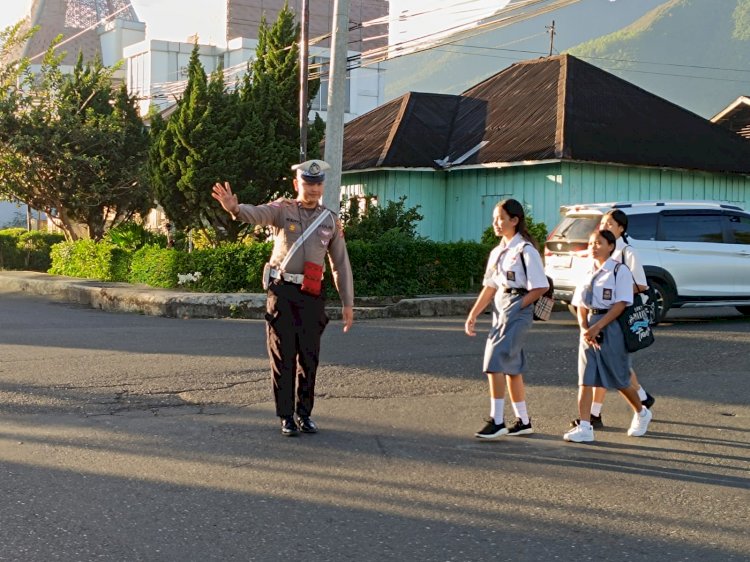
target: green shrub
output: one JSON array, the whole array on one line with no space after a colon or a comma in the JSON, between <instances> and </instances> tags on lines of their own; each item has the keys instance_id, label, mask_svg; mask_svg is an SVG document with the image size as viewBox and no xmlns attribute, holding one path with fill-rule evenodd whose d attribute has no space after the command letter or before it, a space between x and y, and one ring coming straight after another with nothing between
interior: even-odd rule
<instances>
[{"instance_id":1,"label":"green shrub","mask_svg":"<svg viewBox=\"0 0 750 562\"><path fill-rule=\"evenodd\" d=\"M19 237L27 231L22 228L14 228L10 229L0 230L0 269L5 269L10 270L17 269L21 269L22 257L18 244Z\"/></svg>"},{"instance_id":2,"label":"green shrub","mask_svg":"<svg viewBox=\"0 0 750 562\"><path fill-rule=\"evenodd\" d=\"M48 272L52 274L86 278L107 281L127 281L130 267L131 254L107 241L78 240L74 242L64 242L54 245L51 252L52 264Z\"/></svg>"},{"instance_id":3,"label":"green shrub","mask_svg":"<svg viewBox=\"0 0 750 562\"><path fill-rule=\"evenodd\" d=\"M264 263L270 258L272 247L270 242L225 244L215 248L206 248L189 253L148 244L131 254L105 241L97 243L87 240L61 243L53 246L50 273L110 281L121 280L158 287L211 292L262 292L261 276ZM347 243L354 276L355 294L359 296L394 296L409 297L426 294L451 294L477 291L480 287L491 246L473 242L441 243L411 237L406 233L392 230L373 241L354 240ZM333 300L339 298L332 283L330 268L326 269L328 296ZM177 276L200 273L196 280L180 284Z\"/></svg>"},{"instance_id":4,"label":"green shrub","mask_svg":"<svg viewBox=\"0 0 750 562\"><path fill-rule=\"evenodd\" d=\"M105 239L118 247L133 252L147 245L155 245L161 247L166 247L167 243L167 239L166 235L153 232L145 228L141 223L130 221L119 224L106 232Z\"/></svg>"},{"instance_id":5,"label":"green shrub","mask_svg":"<svg viewBox=\"0 0 750 562\"><path fill-rule=\"evenodd\" d=\"M445 294L475 291L480 287L491 246L470 242L441 243L425 240L414 240L403 234L389 233L374 242L356 240L347 243L354 276L355 294L361 296L413 296L423 294Z\"/></svg>"},{"instance_id":6,"label":"green shrub","mask_svg":"<svg viewBox=\"0 0 750 562\"><path fill-rule=\"evenodd\" d=\"M407 209L405 203L407 196L401 196L397 202L388 200L384 206L379 206L373 203L374 196L368 195L364 197L364 210L359 210L360 199L356 197L350 198L346 209L342 211L341 216L347 240L375 240L389 232L402 234L411 239L419 238L417 234L417 224L424 218L418 211L420 207L419 205Z\"/></svg>"},{"instance_id":7,"label":"green shrub","mask_svg":"<svg viewBox=\"0 0 750 562\"><path fill-rule=\"evenodd\" d=\"M269 260L272 249L272 244L267 242L249 244L237 243L224 244L215 248L206 248L192 252L186 265L188 269L181 274L200 272L201 278L191 287L197 290L211 292L262 292L261 277L264 264Z\"/></svg>"},{"instance_id":8,"label":"green shrub","mask_svg":"<svg viewBox=\"0 0 750 562\"><path fill-rule=\"evenodd\" d=\"M0 269L22 269L38 271L46 271L49 267L51 262L50 255L50 247L64 240L63 235L41 231L28 231L22 228L14 228L12 229L0 230Z\"/></svg>"},{"instance_id":9,"label":"green shrub","mask_svg":"<svg viewBox=\"0 0 750 562\"><path fill-rule=\"evenodd\" d=\"M133 253L128 278L128 282L145 284L155 287L172 288L177 286L177 275L185 270L189 261L189 254L174 250L160 247L156 245L145 245Z\"/></svg>"},{"instance_id":10,"label":"green shrub","mask_svg":"<svg viewBox=\"0 0 750 562\"><path fill-rule=\"evenodd\" d=\"M133 283L144 283L155 287L174 288L207 292L262 292L261 279L263 265L270 257L272 247L271 243L256 243L250 244L232 243L213 248L206 248L190 253L148 245L135 252L132 257L129 281ZM197 280L179 283L179 275L200 273Z\"/></svg>"}]
</instances>

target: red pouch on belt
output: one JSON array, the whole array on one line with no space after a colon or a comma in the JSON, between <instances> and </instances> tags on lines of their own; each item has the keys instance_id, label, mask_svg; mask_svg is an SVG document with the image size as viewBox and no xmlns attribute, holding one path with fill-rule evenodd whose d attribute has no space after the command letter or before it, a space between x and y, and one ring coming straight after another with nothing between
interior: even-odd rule
<instances>
[{"instance_id":1,"label":"red pouch on belt","mask_svg":"<svg viewBox=\"0 0 750 562\"><path fill-rule=\"evenodd\" d=\"M303 281L301 287L301 291L311 295L318 296L321 292L321 284L323 276L323 266L312 262L305 262L303 272Z\"/></svg>"}]
</instances>

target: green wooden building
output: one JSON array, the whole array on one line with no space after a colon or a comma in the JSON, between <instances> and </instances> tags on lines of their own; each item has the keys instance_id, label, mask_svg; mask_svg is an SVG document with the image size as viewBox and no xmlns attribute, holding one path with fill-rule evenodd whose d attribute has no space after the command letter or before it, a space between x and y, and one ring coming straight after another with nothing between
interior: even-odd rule
<instances>
[{"instance_id":1,"label":"green wooden building","mask_svg":"<svg viewBox=\"0 0 750 562\"><path fill-rule=\"evenodd\" d=\"M718 125L568 54L515 64L459 95L408 93L348 123L345 127L342 190L349 197L375 195L380 203L406 196L407 207L418 205L425 218L419 225L420 234L436 241L477 240L491 223L492 209L499 200L512 196L527 205L536 221L544 221L550 229L559 221L560 206L590 202L692 199L722 201L750 208L750 141Z\"/></svg>"}]
</instances>

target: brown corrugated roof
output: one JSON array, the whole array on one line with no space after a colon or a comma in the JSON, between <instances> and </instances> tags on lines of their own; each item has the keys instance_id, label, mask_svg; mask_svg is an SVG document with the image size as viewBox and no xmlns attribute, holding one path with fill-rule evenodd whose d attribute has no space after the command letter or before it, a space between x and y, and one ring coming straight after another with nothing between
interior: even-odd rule
<instances>
[{"instance_id":1,"label":"brown corrugated roof","mask_svg":"<svg viewBox=\"0 0 750 562\"><path fill-rule=\"evenodd\" d=\"M442 167L558 159L750 174L750 142L707 120L569 54L514 64L457 96L411 93L357 118L345 126L344 171L378 167ZM401 109L401 117L397 119L395 105Z\"/></svg>"},{"instance_id":2,"label":"brown corrugated roof","mask_svg":"<svg viewBox=\"0 0 750 562\"><path fill-rule=\"evenodd\" d=\"M448 147L453 120L459 100L457 96L419 93L409 93L386 104L367 114L372 117L368 119L357 118L357 127L345 127L345 170L378 167L435 167L435 155L444 155Z\"/></svg>"}]
</instances>

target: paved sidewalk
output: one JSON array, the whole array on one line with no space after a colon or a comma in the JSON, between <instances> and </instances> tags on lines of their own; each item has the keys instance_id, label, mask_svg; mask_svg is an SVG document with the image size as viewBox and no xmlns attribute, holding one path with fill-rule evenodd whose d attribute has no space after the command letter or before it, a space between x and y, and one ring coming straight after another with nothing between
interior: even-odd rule
<instances>
[{"instance_id":1,"label":"paved sidewalk","mask_svg":"<svg viewBox=\"0 0 750 562\"><path fill-rule=\"evenodd\" d=\"M155 316L182 318L238 318L261 319L265 316L266 294L250 293L201 293L161 289L147 286L105 282L84 279L50 275L32 271L0 271L0 290L13 291L43 296L54 300L79 304L108 311L132 312ZM426 317L466 315L476 299L476 295L449 295L402 299L394 302L390 299L361 298L356 300L354 312L355 319L363 319L397 317ZM338 303L331 301L327 313L331 319L339 319L341 311Z\"/></svg>"}]
</instances>

